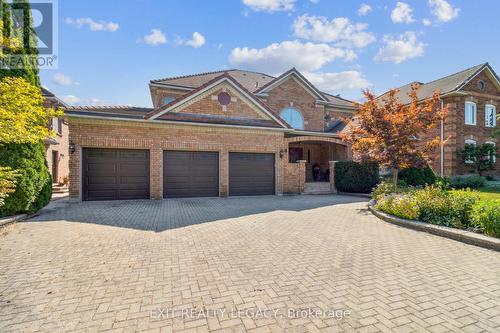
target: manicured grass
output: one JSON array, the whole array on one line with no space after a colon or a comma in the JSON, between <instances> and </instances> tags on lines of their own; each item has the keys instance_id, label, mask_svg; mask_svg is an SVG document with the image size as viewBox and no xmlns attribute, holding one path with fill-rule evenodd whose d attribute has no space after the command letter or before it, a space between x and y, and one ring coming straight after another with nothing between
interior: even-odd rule
<instances>
[{"instance_id":1,"label":"manicured grass","mask_svg":"<svg viewBox=\"0 0 500 333\"><path fill-rule=\"evenodd\" d=\"M488 182L487 186L483 187L479 189L478 190L480 197L483 200L493 200L500 199L500 182Z\"/></svg>"}]
</instances>

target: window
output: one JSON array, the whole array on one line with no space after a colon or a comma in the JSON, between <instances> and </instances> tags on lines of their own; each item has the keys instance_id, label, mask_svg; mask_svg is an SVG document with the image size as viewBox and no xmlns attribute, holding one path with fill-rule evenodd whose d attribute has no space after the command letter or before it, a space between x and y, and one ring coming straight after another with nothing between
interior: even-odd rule
<instances>
[{"instance_id":1,"label":"window","mask_svg":"<svg viewBox=\"0 0 500 333\"><path fill-rule=\"evenodd\" d=\"M487 158L490 159L494 162L492 163L496 163L496 154L492 153L494 154L492 154ZM495 147L496 147L496 143L492 141L486 141L485 144L490 144L494 146Z\"/></svg>"},{"instance_id":2,"label":"window","mask_svg":"<svg viewBox=\"0 0 500 333\"><path fill-rule=\"evenodd\" d=\"M485 107L485 126L488 127L495 127L496 125L496 108L494 105L490 105L488 103Z\"/></svg>"},{"instance_id":3,"label":"window","mask_svg":"<svg viewBox=\"0 0 500 333\"><path fill-rule=\"evenodd\" d=\"M476 141L471 139L467 139L466 141L465 139L465 145L472 145L476 146ZM469 164L474 162L472 156L468 156L468 157L465 161L466 164Z\"/></svg>"},{"instance_id":4,"label":"window","mask_svg":"<svg viewBox=\"0 0 500 333\"><path fill-rule=\"evenodd\" d=\"M62 135L63 120L61 118L57 118L57 133L61 134Z\"/></svg>"},{"instance_id":5,"label":"window","mask_svg":"<svg viewBox=\"0 0 500 333\"><path fill-rule=\"evenodd\" d=\"M282 110L280 114L280 117L286 121L292 128L297 129L304 129L304 121L302 116L300 112L297 110L293 108L287 108L283 110Z\"/></svg>"},{"instance_id":6,"label":"window","mask_svg":"<svg viewBox=\"0 0 500 333\"><path fill-rule=\"evenodd\" d=\"M174 100L176 98L170 97L164 97L163 99L163 103L164 105L168 104Z\"/></svg>"},{"instance_id":7,"label":"window","mask_svg":"<svg viewBox=\"0 0 500 333\"><path fill-rule=\"evenodd\" d=\"M465 105L465 124L470 125L476 125L476 104L472 102L466 102Z\"/></svg>"},{"instance_id":8,"label":"window","mask_svg":"<svg viewBox=\"0 0 500 333\"><path fill-rule=\"evenodd\" d=\"M478 88L480 91L484 91L486 87L486 85L484 81L480 80L478 82Z\"/></svg>"}]
</instances>

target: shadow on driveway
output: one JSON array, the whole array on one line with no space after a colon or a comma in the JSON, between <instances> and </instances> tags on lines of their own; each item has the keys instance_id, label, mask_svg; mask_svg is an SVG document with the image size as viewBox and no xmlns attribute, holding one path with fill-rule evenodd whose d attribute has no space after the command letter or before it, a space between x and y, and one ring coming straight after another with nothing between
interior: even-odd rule
<instances>
[{"instance_id":1,"label":"shadow on driveway","mask_svg":"<svg viewBox=\"0 0 500 333\"><path fill-rule=\"evenodd\" d=\"M71 222L90 223L94 224L159 232L191 225L275 211L301 211L333 205L368 201L366 199L349 196L333 195L303 195L299 196L269 196L247 197L213 198L170 199L158 200L104 201L96 202L70 202L63 200L52 202L37 216L27 221L29 222L58 221L63 220Z\"/></svg>"}]
</instances>

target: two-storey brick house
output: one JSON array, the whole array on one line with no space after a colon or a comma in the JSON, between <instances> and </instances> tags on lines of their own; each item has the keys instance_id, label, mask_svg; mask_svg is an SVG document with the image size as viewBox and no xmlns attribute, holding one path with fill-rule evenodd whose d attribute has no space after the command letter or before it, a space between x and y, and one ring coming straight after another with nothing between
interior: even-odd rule
<instances>
[{"instance_id":1,"label":"two-storey brick house","mask_svg":"<svg viewBox=\"0 0 500 333\"><path fill-rule=\"evenodd\" d=\"M492 136L496 126L497 110L500 105L500 80L490 65L485 63L467 69L427 83L413 82L399 88L397 96L400 101L409 103L408 94L415 83L419 85L418 97L421 101L431 97L437 89L440 93L440 97L443 107L447 106L449 111L446 118L428 135L434 137L439 136L445 140L445 144L436 151L431 165L436 173L445 176L468 174L472 171L462 161L461 152L466 144L481 144L488 143L496 145L499 139ZM500 177L500 163L496 163L495 170L488 173Z\"/></svg>"},{"instance_id":2,"label":"two-storey brick house","mask_svg":"<svg viewBox=\"0 0 500 333\"><path fill-rule=\"evenodd\" d=\"M334 161L348 159L350 155L349 147L341 141L338 133L343 127L342 118L353 116L354 108L350 101L320 91L294 68L277 77L249 71L233 70L198 74L150 81L150 88L153 108L119 107L68 107L65 112L69 122L70 178L70 196L75 199L88 200L177 197L251 195L291 193L302 193L314 184L327 192L331 190L329 173Z\"/></svg>"}]
</instances>

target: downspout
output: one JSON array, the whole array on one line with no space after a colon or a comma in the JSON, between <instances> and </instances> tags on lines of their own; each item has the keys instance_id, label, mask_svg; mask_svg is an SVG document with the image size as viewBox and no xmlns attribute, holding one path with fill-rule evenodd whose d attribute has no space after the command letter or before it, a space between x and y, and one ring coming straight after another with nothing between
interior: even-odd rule
<instances>
[{"instance_id":1,"label":"downspout","mask_svg":"<svg viewBox=\"0 0 500 333\"><path fill-rule=\"evenodd\" d=\"M440 176L443 177L444 175L444 118L442 118L440 122L440 141L441 139L440 146ZM444 108L444 103L442 99L441 100L441 112Z\"/></svg>"}]
</instances>

